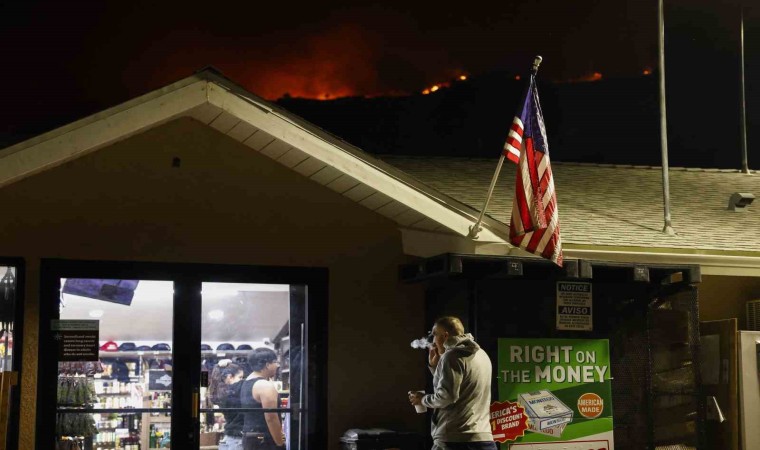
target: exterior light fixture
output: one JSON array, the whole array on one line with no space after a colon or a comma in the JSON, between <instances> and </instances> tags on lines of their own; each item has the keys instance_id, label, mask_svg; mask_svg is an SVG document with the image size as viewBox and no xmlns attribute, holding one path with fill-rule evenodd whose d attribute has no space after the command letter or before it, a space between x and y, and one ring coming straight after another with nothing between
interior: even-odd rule
<instances>
[{"instance_id":1,"label":"exterior light fixture","mask_svg":"<svg viewBox=\"0 0 760 450\"><path fill-rule=\"evenodd\" d=\"M730 198L728 204L728 210L738 212L742 211L754 201L755 197L752 193L733 193Z\"/></svg>"}]
</instances>

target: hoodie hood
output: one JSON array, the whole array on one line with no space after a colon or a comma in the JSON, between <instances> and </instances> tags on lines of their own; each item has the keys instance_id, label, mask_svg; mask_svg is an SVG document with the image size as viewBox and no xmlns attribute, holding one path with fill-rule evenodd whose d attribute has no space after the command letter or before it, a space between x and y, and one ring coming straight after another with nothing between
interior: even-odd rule
<instances>
[{"instance_id":1,"label":"hoodie hood","mask_svg":"<svg viewBox=\"0 0 760 450\"><path fill-rule=\"evenodd\" d=\"M467 334L456 336L452 336L447 339L444 343L444 347L447 351L450 350L454 350L461 351L467 354L472 354L481 348L475 341L473 337L470 333L465 333Z\"/></svg>"}]
</instances>

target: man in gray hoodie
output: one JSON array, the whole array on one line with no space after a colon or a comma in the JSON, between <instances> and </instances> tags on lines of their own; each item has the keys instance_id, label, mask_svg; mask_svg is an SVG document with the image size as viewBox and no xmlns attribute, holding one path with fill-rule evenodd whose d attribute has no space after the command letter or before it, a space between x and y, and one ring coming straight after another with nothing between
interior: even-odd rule
<instances>
[{"instance_id":1,"label":"man in gray hoodie","mask_svg":"<svg viewBox=\"0 0 760 450\"><path fill-rule=\"evenodd\" d=\"M429 353L429 368L433 376L434 393L427 395L415 392L409 392L409 399L412 406L420 404L433 409L431 432L434 443L433 450L497 450L490 428L490 407L492 368L490 359L486 353L474 340L471 334L465 334L462 322L457 317L443 317L435 321L432 333L434 338L433 345Z\"/></svg>"}]
</instances>

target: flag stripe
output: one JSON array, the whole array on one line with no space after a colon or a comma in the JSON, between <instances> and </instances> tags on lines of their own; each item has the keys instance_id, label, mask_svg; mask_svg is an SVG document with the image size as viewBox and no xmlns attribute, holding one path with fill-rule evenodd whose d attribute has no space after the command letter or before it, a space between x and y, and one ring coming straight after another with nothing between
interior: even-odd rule
<instances>
[{"instance_id":1,"label":"flag stripe","mask_svg":"<svg viewBox=\"0 0 760 450\"><path fill-rule=\"evenodd\" d=\"M551 260L560 266L563 264L563 257L556 194L547 146L544 125L533 77L532 76L526 98L523 103L524 109L514 119L504 146L504 153L512 161L518 164L515 186L515 193L510 228L510 243L524 249L529 252Z\"/></svg>"},{"instance_id":2,"label":"flag stripe","mask_svg":"<svg viewBox=\"0 0 760 450\"><path fill-rule=\"evenodd\" d=\"M523 126L521 119L516 116L513 120L507 139L504 146L504 150L503 154L511 161L518 164L521 151L520 150L522 144Z\"/></svg>"}]
</instances>

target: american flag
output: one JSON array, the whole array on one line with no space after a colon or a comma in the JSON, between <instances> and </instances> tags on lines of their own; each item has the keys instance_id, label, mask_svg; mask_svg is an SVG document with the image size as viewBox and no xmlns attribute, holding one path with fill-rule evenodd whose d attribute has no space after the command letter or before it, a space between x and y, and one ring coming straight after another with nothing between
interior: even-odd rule
<instances>
[{"instance_id":1,"label":"american flag","mask_svg":"<svg viewBox=\"0 0 760 450\"><path fill-rule=\"evenodd\" d=\"M534 76L531 76L529 86L521 110L514 119L503 150L504 155L518 166L510 229L510 240L512 244L529 252L551 260L562 267L563 259L557 203L549 156L545 127Z\"/></svg>"}]
</instances>

